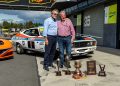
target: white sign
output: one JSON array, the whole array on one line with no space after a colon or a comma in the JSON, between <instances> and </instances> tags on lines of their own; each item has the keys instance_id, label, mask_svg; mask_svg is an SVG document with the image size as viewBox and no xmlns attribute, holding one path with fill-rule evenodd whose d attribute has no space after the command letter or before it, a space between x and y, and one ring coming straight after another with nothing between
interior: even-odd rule
<instances>
[{"instance_id":1,"label":"white sign","mask_svg":"<svg viewBox=\"0 0 120 86\"><path fill-rule=\"evenodd\" d=\"M90 25L90 16L85 16L84 19L84 27L89 27Z\"/></svg>"},{"instance_id":2,"label":"white sign","mask_svg":"<svg viewBox=\"0 0 120 86\"><path fill-rule=\"evenodd\" d=\"M81 14L80 14L78 15L77 16L77 25L81 25Z\"/></svg>"}]
</instances>

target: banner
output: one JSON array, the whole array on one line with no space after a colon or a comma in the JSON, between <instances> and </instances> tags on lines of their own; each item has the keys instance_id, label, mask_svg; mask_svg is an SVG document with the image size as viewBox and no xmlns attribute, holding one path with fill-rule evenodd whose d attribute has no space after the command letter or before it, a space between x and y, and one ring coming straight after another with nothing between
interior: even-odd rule
<instances>
[{"instance_id":1,"label":"banner","mask_svg":"<svg viewBox=\"0 0 120 86\"><path fill-rule=\"evenodd\" d=\"M0 0L0 4L3 5L1 4L6 5L21 5L24 6L22 5L31 6L44 6L51 7L52 3L56 2L54 1L56 0Z\"/></svg>"},{"instance_id":2,"label":"banner","mask_svg":"<svg viewBox=\"0 0 120 86\"><path fill-rule=\"evenodd\" d=\"M80 26L81 24L81 14L78 14L77 17L77 25Z\"/></svg>"},{"instance_id":3,"label":"banner","mask_svg":"<svg viewBox=\"0 0 120 86\"><path fill-rule=\"evenodd\" d=\"M117 20L117 4L112 5L107 7L105 7L105 24L116 24Z\"/></svg>"},{"instance_id":4,"label":"banner","mask_svg":"<svg viewBox=\"0 0 120 86\"><path fill-rule=\"evenodd\" d=\"M0 0L0 2L5 3L10 3L15 2L20 0Z\"/></svg>"},{"instance_id":5,"label":"banner","mask_svg":"<svg viewBox=\"0 0 120 86\"><path fill-rule=\"evenodd\" d=\"M55 0L29 0L29 3L32 4L46 4L55 2Z\"/></svg>"}]
</instances>

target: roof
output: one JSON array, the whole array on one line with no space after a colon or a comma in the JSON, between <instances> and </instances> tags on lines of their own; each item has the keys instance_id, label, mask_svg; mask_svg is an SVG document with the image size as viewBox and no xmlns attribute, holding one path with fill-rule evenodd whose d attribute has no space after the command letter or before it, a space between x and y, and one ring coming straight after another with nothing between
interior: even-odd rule
<instances>
[{"instance_id":1,"label":"roof","mask_svg":"<svg viewBox=\"0 0 120 86\"><path fill-rule=\"evenodd\" d=\"M62 10L69 7L76 5L78 3L75 1L62 1L58 2L54 2L51 7L51 9L55 9Z\"/></svg>"},{"instance_id":2,"label":"roof","mask_svg":"<svg viewBox=\"0 0 120 86\"><path fill-rule=\"evenodd\" d=\"M6 9L19 10L31 10L44 11L49 11L51 8L52 3L54 3L54 0L43 0L42 2L39 0L0 0L0 9Z\"/></svg>"}]
</instances>

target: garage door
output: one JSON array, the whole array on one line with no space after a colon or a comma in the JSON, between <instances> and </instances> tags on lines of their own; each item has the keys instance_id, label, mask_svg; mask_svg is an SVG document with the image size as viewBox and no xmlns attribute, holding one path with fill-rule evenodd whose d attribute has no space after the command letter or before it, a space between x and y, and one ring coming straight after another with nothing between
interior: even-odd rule
<instances>
[{"instance_id":1,"label":"garage door","mask_svg":"<svg viewBox=\"0 0 120 86\"><path fill-rule=\"evenodd\" d=\"M98 42L98 45L103 45L103 35L104 21L104 6L102 5L100 6L98 6L90 8L84 11L84 29L83 27L84 31L84 34L91 35L95 37Z\"/></svg>"}]
</instances>

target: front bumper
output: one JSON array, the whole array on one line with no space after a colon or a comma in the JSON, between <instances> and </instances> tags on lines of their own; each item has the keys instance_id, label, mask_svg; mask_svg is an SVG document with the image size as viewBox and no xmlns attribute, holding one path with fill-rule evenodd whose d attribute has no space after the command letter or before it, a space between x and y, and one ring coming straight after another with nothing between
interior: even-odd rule
<instances>
[{"instance_id":1,"label":"front bumper","mask_svg":"<svg viewBox=\"0 0 120 86\"><path fill-rule=\"evenodd\" d=\"M72 50L71 54L74 55L79 55L77 54L81 55L84 55L94 51L95 49L96 51L96 46L90 46L92 47L88 47L78 48L72 48Z\"/></svg>"},{"instance_id":2,"label":"front bumper","mask_svg":"<svg viewBox=\"0 0 120 86\"><path fill-rule=\"evenodd\" d=\"M13 52L13 48L7 48L9 49L0 50L0 59L9 58L14 56Z\"/></svg>"}]
</instances>

